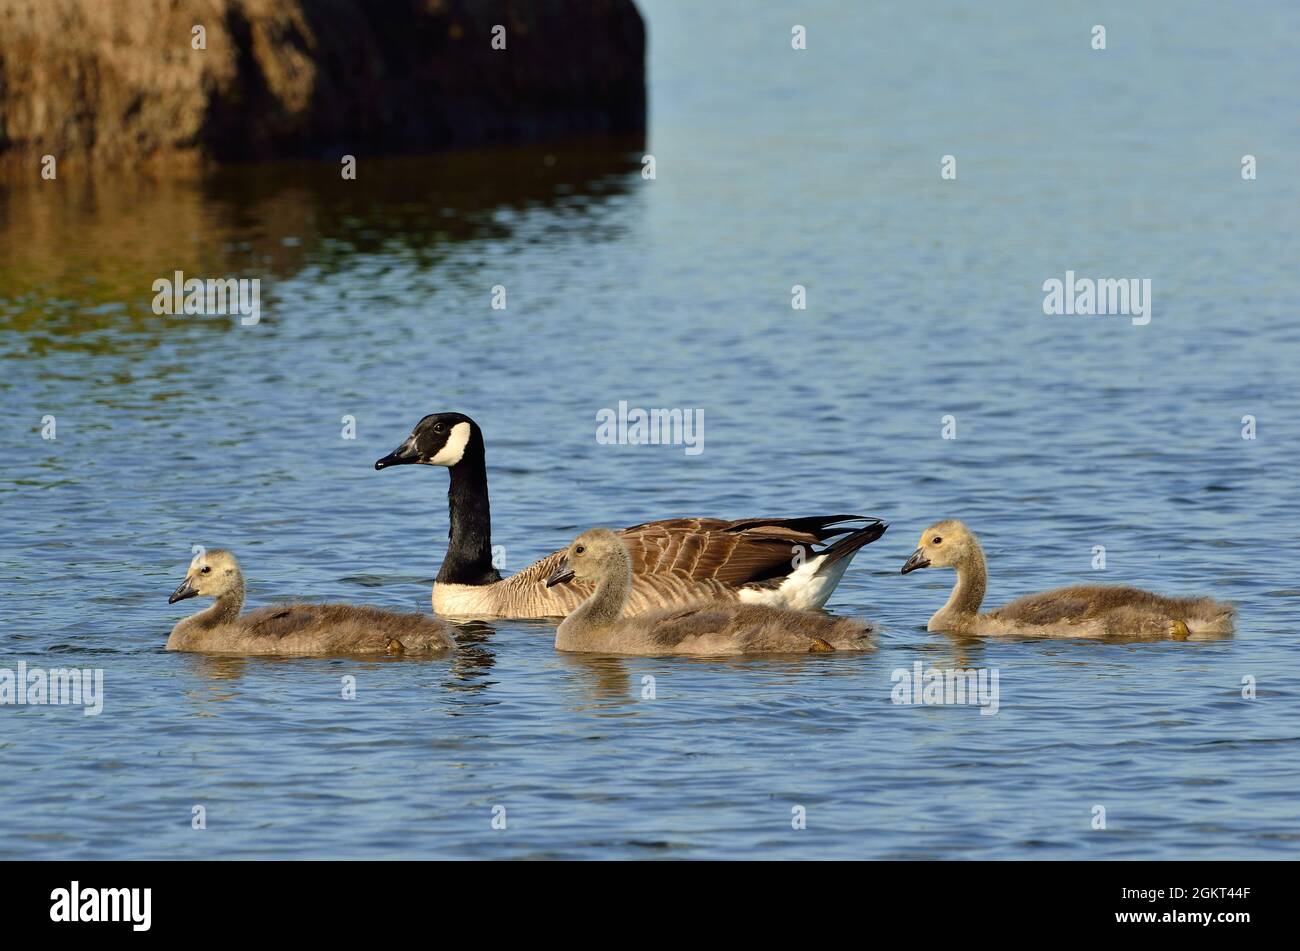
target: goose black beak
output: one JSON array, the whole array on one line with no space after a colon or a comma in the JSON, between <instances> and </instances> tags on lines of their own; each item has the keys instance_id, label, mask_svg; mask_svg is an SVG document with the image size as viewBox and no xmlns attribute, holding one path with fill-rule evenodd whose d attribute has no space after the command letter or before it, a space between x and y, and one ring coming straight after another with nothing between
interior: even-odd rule
<instances>
[{"instance_id":1,"label":"goose black beak","mask_svg":"<svg viewBox=\"0 0 1300 951\"><path fill-rule=\"evenodd\" d=\"M560 563L546 579L545 586L549 588L557 584L565 583L573 579L575 576L574 572L568 563L566 559L562 559Z\"/></svg>"},{"instance_id":2,"label":"goose black beak","mask_svg":"<svg viewBox=\"0 0 1300 951\"><path fill-rule=\"evenodd\" d=\"M181 600L197 596L199 592L194 587L190 578L187 577L175 590L168 599L168 604L173 604Z\"/></svg>"},{"instance_id":3,"label":"goose black beak","mask_svg":"<svg viewBox=\"0 0 1300 951\"><path fill-rule=\"evenodd\" d=\"M921 548L917 548L909 557L901 569L901 574L906 574L916 569L929 567L931 562L924 554Z\"/></svg>"},{"instance_id":4,"label":"goose black beak","mask_svg":"<svg viewBox=\"0 0 1300 951\"><path fill-rule=\"evenodd\" d=\"M406 440L395 450L375 462L374 469L380 470L390 466L416 463L420 461L419 453L415 445L414 436Z\"/></svg>"}]
</instances>

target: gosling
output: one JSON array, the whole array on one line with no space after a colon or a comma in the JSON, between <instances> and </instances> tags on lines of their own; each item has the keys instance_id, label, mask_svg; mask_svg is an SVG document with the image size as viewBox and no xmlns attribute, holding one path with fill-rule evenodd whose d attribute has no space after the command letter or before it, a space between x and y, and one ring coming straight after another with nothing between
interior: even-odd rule
<instances>
[{"instance_id":1,"label":"gosling","mask_svg":"<svg viewBox=\"0 0 1300 951\"><path fill-rule=\"evenodd\" d=\"M557 650L646 656L667 655L725 655L769 653L860 651L873 649L870 624L771 606L723 601L707 602L683 609L653 611L632 617L623 616L634 576L626 544L611 530L599 528L582 533L566 550L563 559L546 581L547 588L574 579L595 583L595 592L558 625L555 644Z\"/></svg>"},{"instance_id":2,"label":"gosling","mask_svg":"<svg viewBox=\"0 0 1300 951\"><path fill-rule=\"evenodd\" d=\"M963 635L1027 635L1051 637L1178 639L1225 637L1233 632L1234 606L1203 597L1168 597L1130 587L1080 585L1024 596L988 613L979 613L987 587L987 564L976 536L959 520L945 520L933 524L922 533L919 545L902 567L903 574L925 567L953 567L958 579L946 604L929 620L928 631Z\"/></svg>"},{"instance_id":3,"label":"gosling","mask_svg":"<svg viewBox=\"0 0 1300 951\"><path fill-rule=\"evenodd\" d=\"M236 558L227 550L211 549L193 558L185 578L168 599L169 605L198 595L216 599L212 607L176 623L167 642L166 650L256 655L401 654L435 654L454 650L456 646L444 623L418 613L399 613L363 606L293 603L259 608L241 616L245 595L245 582Z\"/></svg>"}]
</instances>

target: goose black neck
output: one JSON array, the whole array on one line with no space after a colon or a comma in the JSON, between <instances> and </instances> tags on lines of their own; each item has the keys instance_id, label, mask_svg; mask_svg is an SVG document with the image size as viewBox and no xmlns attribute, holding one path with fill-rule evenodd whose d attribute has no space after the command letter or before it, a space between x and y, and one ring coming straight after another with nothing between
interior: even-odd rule
<instances>
[{"instance_id":1,"label":"goose black neck","mask_svg":"<svg viewBox=\"0 0 1300 951\"><path fill-rule=\"evenodd\" d=\"M449 469L450 481L448 494L450 527L448 551L436 580L440 583L474 585L488 584L500 580L501 576L492 565L490 511L485 462L480 445L470 447L461 461Z\"/></svg>"}]
</instances>

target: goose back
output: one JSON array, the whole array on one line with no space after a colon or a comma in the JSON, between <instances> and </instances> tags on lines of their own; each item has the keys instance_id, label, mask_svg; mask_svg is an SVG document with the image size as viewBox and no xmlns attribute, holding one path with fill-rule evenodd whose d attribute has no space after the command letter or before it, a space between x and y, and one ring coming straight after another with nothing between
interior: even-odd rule
<instances>
[{"instance_id":1,"label":"goose back","mask_svg":"<svg viewBox=\"0 0 1300 951\"><path fill-rule=\"evenodd\" d=\"M443 622L418 613L398 613L362 605L289 603L255 609L228 622L210 625L178 623L167 642L167 650L230 653L245 655L376 654L434 654L454 650L455 643Z\"/></svg>"},{"instance_id":2,"label":"goose back","mask_svg":"<svg viewBox=\"0 0 1300 951\"><path fill-rule=\"evenodd\" d=\"M761 605L748 605L731 601L706 603L684 609L652 611L627 618L615 626L584 631L578 623L566 629L570 619L563 621L556 640L557 649L645 656L662 655L728 655L770 653L796 653L873 650L872 626L860 621Z\"/></svg>"},{"instance_id":3,"label":"goose back","mask_svg":"<svg viewBox=\"0 0 1300 951\"><path fill-rule=\"evenodd\" d=\"M1231 632L1236 609L1207 597L1172 597L1127 586L1098 586L1080 585L1020 597L986 614L985 628L994 633L1027 629L1070 636L1127 636L1157 638L1222 635Z\"/></svg>"},{"instance_id":4,"label":"goose back","mask_svg":"<svg viewBox=\"0 0 1300 951\"><path fill-rule=\"evenodd\" d=\"M724 520L715 518L685 517L643 523L619 531L632 561L633 579L625 611L630 615L712 601L740 601L815 610L824 604L854 552L886 531L881 521L863 516L836 515L798 518ZM545 583L565 554L557 550L500 582L487 585L434 584L433 608L441 616L565 617L591 595L594 586L578 581L548 588ZM839 542L824 548L817 545L840 536Z\"/></svg>"}]
</instances>

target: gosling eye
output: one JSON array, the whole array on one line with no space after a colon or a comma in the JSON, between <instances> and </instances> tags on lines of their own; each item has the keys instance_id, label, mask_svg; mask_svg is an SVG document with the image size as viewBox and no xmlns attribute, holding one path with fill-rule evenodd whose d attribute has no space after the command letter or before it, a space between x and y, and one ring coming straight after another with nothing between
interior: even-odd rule
<instances>
[{"instance_id":1,"label":"gosling eye","mask_svg":"<svg viewBox=\"0 0 1300 951\"><path fill-rule=\"evenodd\" d=\"M942 543L942 539L939 535L932 538L932 545L938 545Z\"/></svg>"},{"instance_id":2,"label":"gosling eye","mask_svg":"<svg viewBox=\"0 0 1300 951\"><path fill-rule=\"evenodd\" d=\"M204 566L201 570L201 574L207 574L211 572L211 566Z\"/></svg>"},{"instance_id":3,"label":"gosling eye","mask_svg":"<svg viewBox=\"0 0 1300 951\"><path fill-rule=\"evenodd\" d=\"M585 551L585 547L580 545L574 548L575 554L582 555Z\"/></svg>"}]
</instances>

